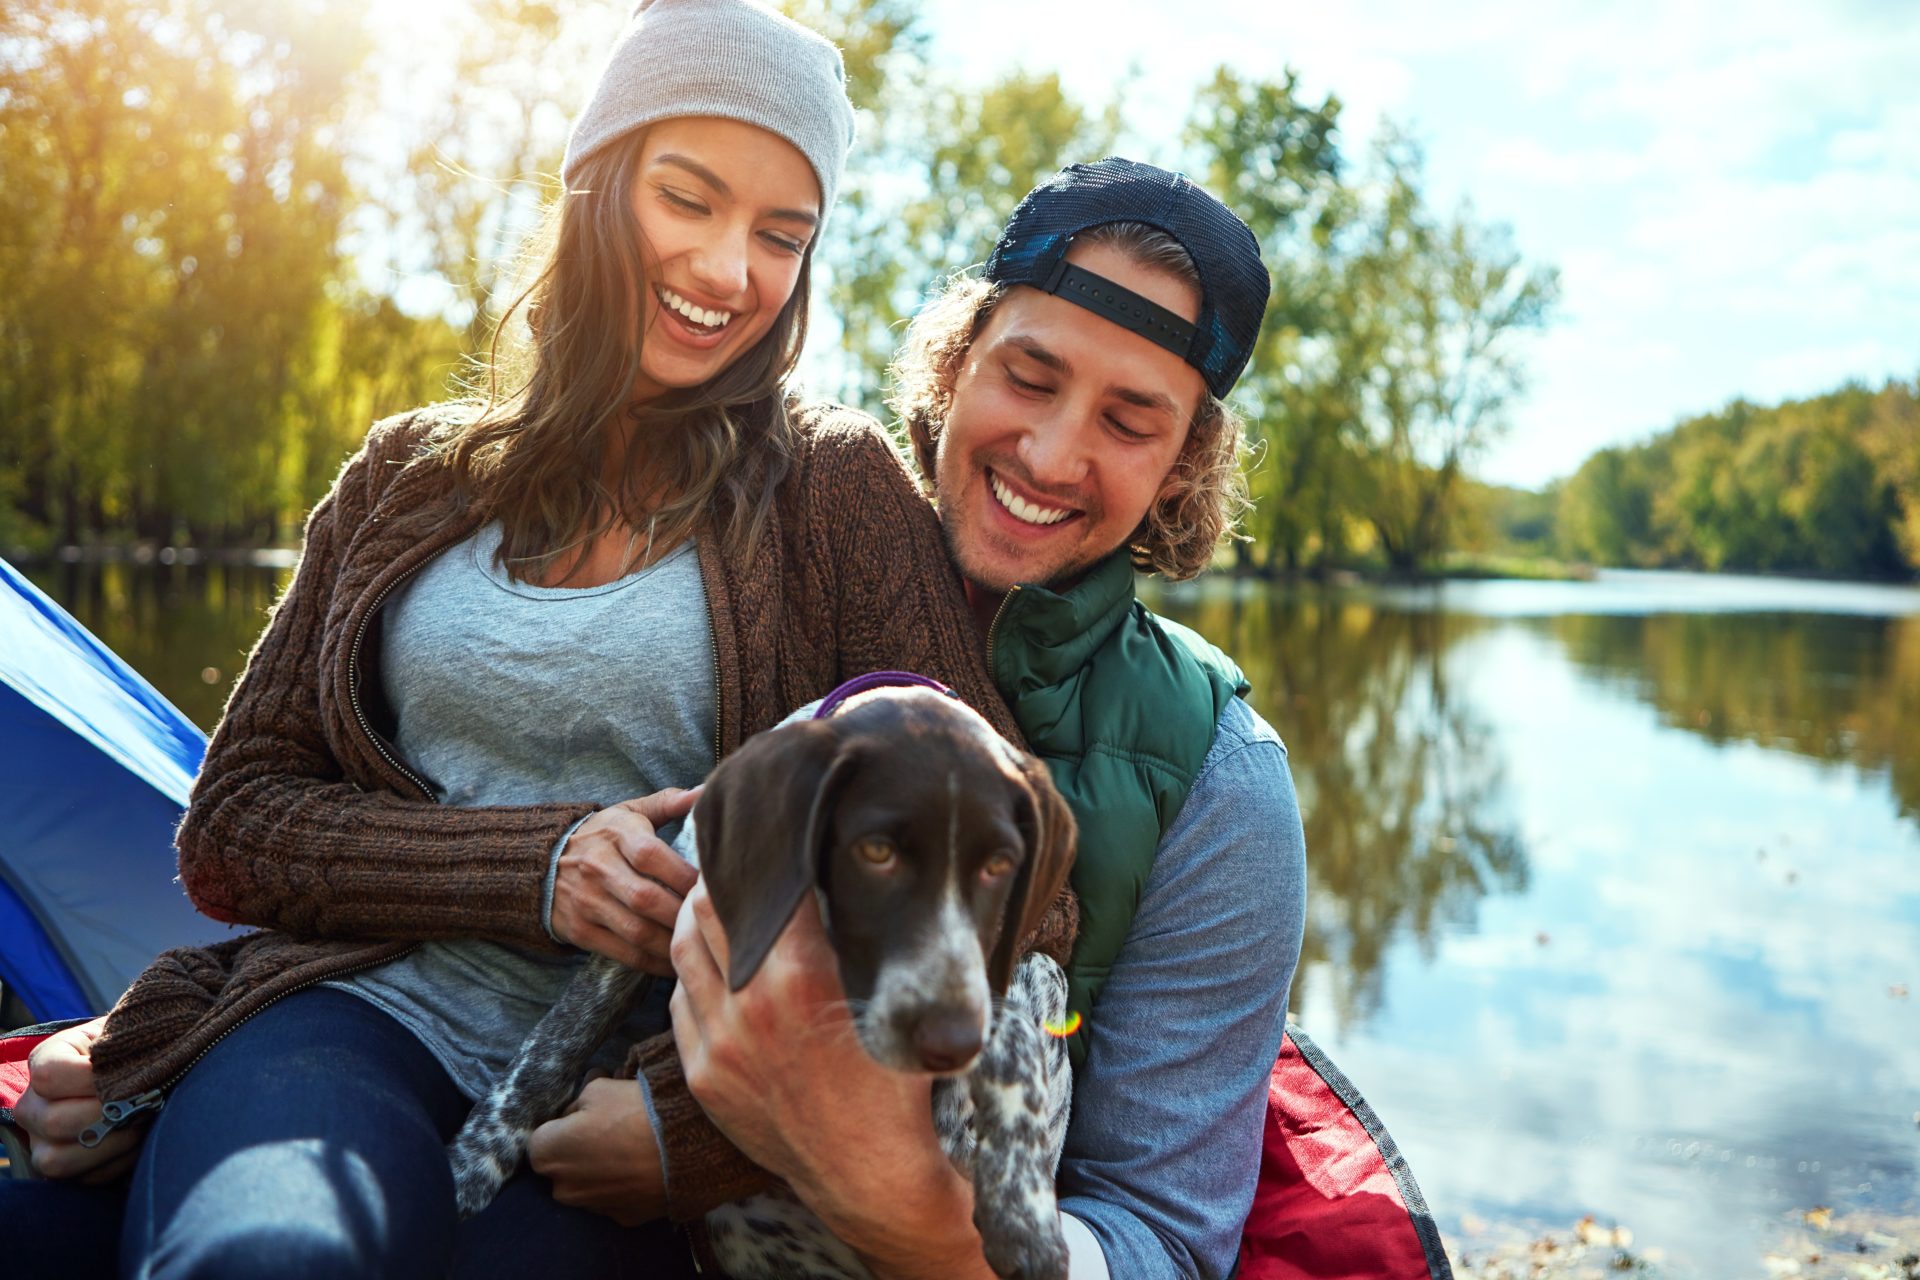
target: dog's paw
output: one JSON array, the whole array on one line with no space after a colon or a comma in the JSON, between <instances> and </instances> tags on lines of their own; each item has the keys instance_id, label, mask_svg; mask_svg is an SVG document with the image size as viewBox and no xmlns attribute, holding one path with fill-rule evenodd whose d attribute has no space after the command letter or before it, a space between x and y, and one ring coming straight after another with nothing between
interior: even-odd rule
<instances>
[{"instance_id":1,"label":"dog's paw","mask_svg":"<svg viewBox=\"0 0 1920 1280\"><path fill-rule=\"evenodd\" d=\"M1058 1226L1057 1220L1045 1225L1026 1223L1021 1230L996 1229L979 1222L986 1261L1002 1280L1067 1280L1069 1272L1069 1255L1064 1236Z\"/></svg>"}]
</instances>

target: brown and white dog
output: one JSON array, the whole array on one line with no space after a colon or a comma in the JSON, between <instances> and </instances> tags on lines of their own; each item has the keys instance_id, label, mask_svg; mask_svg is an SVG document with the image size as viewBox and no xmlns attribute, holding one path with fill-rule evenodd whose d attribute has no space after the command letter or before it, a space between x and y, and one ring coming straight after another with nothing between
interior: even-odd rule
<instances>
[{"instance_id":1,"label":"brown and white dog","mask_svg":"<svg viewBox=\"0 0 1920 1280\"><path fill-rule=\"evenodd\" d=\"M862 1045L883 1066L936 1074L936 1124L948 1154L974 1180L976 1223L996 1273L1025 1280L1066 1276L1066 1255L1052 1189L1071 1093L1064 1043L1042 1031L1065 1014L1066 980L1055 958L1022 950L1064 888L1073 857L1074 821L1040 761L1013 747L949 692L917 683L856 682L745 744L711 774L687 828L729 949L729 985L737 991L752 979L806 893L816 892ZM579 1085L586 1063L649 978L593 956L536 1029L505 1076L477 1106L450 1148L462 1215L485 1206L517 1165L531 1129L560 1111ZM708 1215L708 1237L724 1269L739 1280L796 1274L865 1277L860 1261L789 1196L757 1196Z\"/></svg>"}]
</instances>

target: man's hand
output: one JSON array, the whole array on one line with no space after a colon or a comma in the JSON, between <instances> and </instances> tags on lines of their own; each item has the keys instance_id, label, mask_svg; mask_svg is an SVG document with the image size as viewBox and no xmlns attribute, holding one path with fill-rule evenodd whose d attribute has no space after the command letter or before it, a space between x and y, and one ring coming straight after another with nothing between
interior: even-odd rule
<instances>
[{"instance_id":1,"label":"man's hand","mask_svg":"<svg viewBox=\"0 0 1920 1280\"><path fill-rule=\"evenodd\" d=\"M533 1170L552 1181L554 1198L560 1203L599 1212L624 1226L636 1226L663 1216L667 1208L660 1154L638 1081L628 1079L603 1078L590 1081L565 1114L534 1129L529 1141L529 1159Z\"/></svg>"},{"instance_id":2,"label":"man's hand","mask_svg":"<svg viewBox=\"0 0 1920 1280\"><path fill-rule=\"evenodd\" d=\"M629 967L660 976L670 976L669 944L680 903L697 878L697 871L656 835L657 828L690 812L698 791L673 788L596 811L575 830L561 852L554 886L550 928L559 940L611 958Z\"/></svg>"},{"instance_id":3,"label":"man's hand","mask_svg":"<svg viewBox=\"0 0 1920 1280\"><path fill-rule=\"evenodd\" d=\"M872 1270L881 1276L989 1276L971 1220L971 1191L941 1150L931 1119L931 1077L890 1070L877 1064L859 1044L830 945L812 895L808 895L750 983L739 992L728 992L726 938L702 883L689 894L675 931L672 952L679 979L671 1004L675 1036L690 1091L718 1127L752 1160L784 1179L837 1236L866 1257Z\"/></svg>"},{"instance_id":4,"label":"man's hand","mask_svg":"<svg viewBox=\"0 0 1920 1280\"><path fill-rule=\"evenodd\" d=\"M95 1086L90 1049L104 1027L105 1018L98 1018L54 1034L34 1048L29 1058L29 1085L15 1109L14 1118L30 1139L32 1167L43 1176L99 1184L113 1181L130 1171L145 1133L142 1127L116 1129L95 1148L82 1148L77 1138L87 1127L102 1119L102 1103Z\"/></svg>"}]
</instances>

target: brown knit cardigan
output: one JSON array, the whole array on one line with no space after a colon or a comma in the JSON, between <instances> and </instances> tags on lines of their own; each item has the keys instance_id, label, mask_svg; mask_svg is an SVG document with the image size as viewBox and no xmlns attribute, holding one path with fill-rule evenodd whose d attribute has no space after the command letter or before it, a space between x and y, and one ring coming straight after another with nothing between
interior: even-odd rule
<instances>
[{"instance_id":1,"label":"brown knit cardigan","mask_svg":"<svg viewBox=\"0 0 1920 1280\"><path fill-rule=\"evenodd\" d=\"M553 951L539 907L552 846L594 803L461 808L440 806L381 734L379 606L414 571L480 526L445 465L419 456L435 410L378 423L309 519L300 567L255 647L210 744L178 837L181 882L200 911L220 920L263 928L212 946L165 952L118 1001L92 1054L101 1099L126 1101L168 1089L225 1033L285 994L396 958L423 940L474 937ZM986 673L973 623L929 507L876 423L848 409L797 407L798 458L778 493L770 528L751 559L729 552L716 535L697 539L714 640L719 755L850 677L874 669L911 669L948 683L1014 741L1019 734ZM636 1050L654 1099L674 1216L686 1218L766 1184L766 1177L729 1146L688 1095L668 1035ZM1064 958L1072 926L1072 899L1062 898L1038 945Z\"/></svg>"}]
</instances>

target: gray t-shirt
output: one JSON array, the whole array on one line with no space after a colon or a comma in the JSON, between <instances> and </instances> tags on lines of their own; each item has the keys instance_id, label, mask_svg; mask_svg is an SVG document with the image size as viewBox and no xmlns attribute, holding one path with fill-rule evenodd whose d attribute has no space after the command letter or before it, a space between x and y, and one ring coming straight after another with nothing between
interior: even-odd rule
<instances>
[{"instance_id":1,"label":"gray t-shirt","mask_svg":"<svg viewBox=\"0 0 1920 1280\"><path fill-rule=\"evenodd\" d=\"M423 567L387 605L380 665L384 691L396 717L395 745L445 805L475 806L582 800L608 804L700 781L715 765L715 679L711 632L698 558L690 541L639 572L598 588L542 588L511 580L493 561L502 530L491 523ZM469 1098L482 1096L562 989L581 957L541 953L482 940L431 942L388 964L328 984L368 999L413 1030ZM615 1069L627 1043L664 1030L665 984L603 1049L595 1064Z\"/></svg>"}]
</instances>

